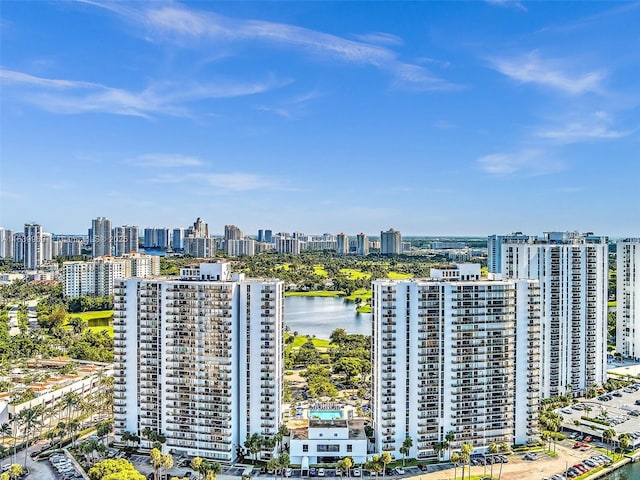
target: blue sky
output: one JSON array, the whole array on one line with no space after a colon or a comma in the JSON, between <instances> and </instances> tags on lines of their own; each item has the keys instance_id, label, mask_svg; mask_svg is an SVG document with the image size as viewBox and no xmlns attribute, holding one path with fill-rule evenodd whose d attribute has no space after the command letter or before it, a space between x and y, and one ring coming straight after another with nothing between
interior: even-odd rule
<instances>
[{"instance_id":1,"label":"blue sky","mask_svg":"<svg viewBox=\"0 0 640 480\"><path fill-rule=\"evenodd\" d=\"M1 86L1 226L17 229L33 220L55 233L86 232L92 217L109 216L115 225L185 227L201 216L215 233L223 231L223 224L234 223L250 234L263 227L279 231L373 233L392 227L408 235L480 235L518 231L581 230L617 236L640 236L640 2L391 2L152 2L115 3L88 1L2 2L0 74Z\"/></svg>"}]
</instances>

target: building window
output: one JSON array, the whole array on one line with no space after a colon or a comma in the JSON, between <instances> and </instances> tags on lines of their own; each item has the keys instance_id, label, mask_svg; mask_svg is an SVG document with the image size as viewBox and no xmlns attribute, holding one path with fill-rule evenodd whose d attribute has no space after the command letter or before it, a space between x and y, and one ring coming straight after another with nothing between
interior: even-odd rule
<instances>
[{"instance_id":1,"label":"building window","mask_svg":"<svg viewBox=\"0 0 640 480\"><path fill-rule=\"evenodd\" d=\"M338 453L340 450L340 445L332 444L326 444L324 445L320 444L318 445L317 446L317 452L320 453L325 453L329 452L334 453Z\"/></svg>"},{"instance_id":2,"label":"building window","mask_svg":"<svg viewBox=\"0 0 640 480\"><path fill-rule=\"evenodd\" d=\"M309 451L308 444L303 444L302 446L302 450L303 452L307 452Z\"/></svg>"},{"instance_id":3,"label":"building window","mask_svg":"<svg viewBox=\"0 0 640 480\"><path fill-rule=\"evenodd\" d=\"M347 444L346 449L347 453L351 453L352 451L352 444Z\"/></svg>"}]
</instances>

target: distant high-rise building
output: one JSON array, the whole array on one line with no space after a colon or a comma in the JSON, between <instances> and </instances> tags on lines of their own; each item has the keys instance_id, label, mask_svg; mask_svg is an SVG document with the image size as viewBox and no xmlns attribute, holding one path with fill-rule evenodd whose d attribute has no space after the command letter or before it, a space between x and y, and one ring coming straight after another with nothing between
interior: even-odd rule
<instances>
[{"instance_id":1,"label":"distant high-rise building","mask_svg":"<svg viewBox=\"0 0 640 480\"><path fill-rule=\"evenodd\" d=\"M49 233L49 254L47 254L46 240L41 225L33 223L24 225L24 234L22 238L24 242L23 249L23 264L25 269L30 270L36 270L47 260L51 259L51 238Z\"/></svg>"},{"instance_id":2,"label":"distant high-rise building","mask_svg":"<svg viewBox=\"0 0 640 480\"><path fill-rule=\"evenodd\" d=\"M116 227L113 230L113 240L115 247L114 255L121 256L125 254L138 252L139 230L139 226L124 225L126 226Z\"/></svg>"},{"instance_id":3,"label":"distant high-rise building","mask_svg":"<svg viewBox=\"0 0 640 480\"><path fill-rule=\"evenodd\" d=\"M401 253L402 243L401 233L397 231L392 228L387 231L381 231L380 238L380 253L383 255L398 255Z\"/></svg>"},{"instance_id":4,"label":"distant high-rise building","mask_svg":"<svg viewBox=\"0 0 640 480\"><path fill-rule=\"evenodd\" d=\"M115 365L114 424L116 441L124 444L123 432L132 432L142 437L142 447L153 446L141 433L147 429L165 434L167 448L180 454L225 462L234 461L237 447L251 434L274 437L282 420L283 388L283 320L284 286L281 280L254 280L231 274L228 264L206 263L197 268L182 269L181 278L176 280L142 279L120 280L116 288L114 303ZM162 352L162 362L158 361L158 352Z\"/></svg>"},{"instance_id":5,"label":"distant high-rise building","mask_svg":"<svg viewBox=\"0 0 640 480\"><path fill-rule=\"evenodd\" d=\"M185 234L183 228L174 228L172 232L172 249L175 251L182 251L184 248L184 238Z\"/></svg>"},{"instance_id":6,"label":"distant high-rise building","mask_svg":"<svg viewBox=\"0 0 640 480\"><path fill-rule=\"evenodd\" d=\"M369 240L366 234L360 232L357 237L356 255L361 256L367 256L369 253Z\"/></svg>"},{"instance_id":7,"label":"distant high-rise building","mask_svg":"<svg viewBox=\"0 0 640 480\"><path fill-rule=\"evenodd\" d=\"M230 256L251 256L255 255L255 240L248 238L237 240L226 240L225 243L226 253Z\"/></svg>"},{"instance_id":8,"label":"distant high-rise building","mask_svg":"<svg viewBox=\"0 0 640 480\"><path fill-rule=\"evenodd\" d=\"M628 239L617 242L617 285L616 298L617 302L616 311L617 326L616 331L616 352L622 355L636 360L640 360L640 238Z\"/></svg>"},{"instance_id":9,"label":"distant high-rise building","mask_svg":"<svg viewBox=\"0 0 640 480\"><path fill-rule=\"evenodd\" d=\"M336 250L337 254L341 255L345 255L349 253L349 239L347 235L343 233L339 233L336 237L337 243L337 248Z\"/></svg>"},{"instance_id":10,"label":"distant high-rise building","mask_svg":"<svg viewBox=\"0 0 640 480\"><path fill-rule=\"evenodd\" d=\"M282 235L277 235L275 238L276 250L278 253L299 254L301 250L300 240L296 238L292 238L288 236Z\"/></svg>"},{"instance_id":11,"label":"distant high-rise building","mask_svg":"<svg viewBox=\"0 0 640 480\"><path fill-rule=\"evenodd\" d=\"M215 257L217 251L215 238L194 238L188 237L184 239L184 253L192 256L196 258L208 258Z\"/></svg>"},{"instance_id":12,"label":"distant high-rise building","mask_svg":"<svg viewBox=\"0 0 640 480\"><path fill-rule=\"evenodd\" d=\"M257 240L259 242L263 242L264 240L264 231L263 229L259 229L258 231Z\"/></svg>"},{"instance_id":13,"label":"distant high-rise building","mask_svg":"<svg viewBox=\"0 0 640 480\"><path fill-rule=\"evenodd\" d=\"M526 242L518 241L502 244L500 272L504 278L518 279L523 277L540 281L542 320L541 391L543 398L566 393L582 395L606 381L608 258L608 242L606 238L580 234L576 232L549 232L542 238L532 238Z\"/></svg>"},{"instance_id":14,"label":"distant high-rise building","mask_svg":"<svg viewBox=\"0 0 640 480\"><path fill-rule=\"evenodd\" d=\"M14 233L12 230L6 229L0 227L0 258L12 258L14 254Z\"/></svg>"},{"instance_id":15,"label":"distant high-rise building","mask_svg":"<svg viewBox=\"0 0 640 480\"><path fill-rule=\"evenodd\" d=\"M470 442L477 452L487 452L491 443L525 444L535 439L539 398L540 319L539 302L539 283L534 280L480 280L480 264L462 264L451 268L431 270L432 279L408 280L379 279L372 282L372 419L375 432L375 452L387 451L399 458L405 438L413 438L413 445L406 456L424 460L437 460L439 453L433 446L447 440L452 450ZM445 438L452 431L453 439Z\"/></svg>"},{"instance_id":16,"label":"distant high-rise building","mask_svg":"<svg viewBox=\"0 0 640 480\"><path fill-rule=\"evenodd\" d=\"M18 232L13 235L14 242L13 240L13 261L17 263L24 262L25 248L25 236L24 232Z\"/></svg>"},{"instance_id":17,"label":"distant high-rise building","mask_svg":"<svg viewBox=\"0 0 640 480\"><path fill-rule=\"evenodd\" d=\"M156 228L155 231L155 248L166 249L169 247L169 228Z\"/></svg>"},{"instance_id":18,"label":"distant high-rise building","mask_svg":"<svg viewBox=\"0 0 640 480\"><path fill-rule=\"evenodd\" d=\"M156 229L154 228L145 228L144 230L143 243L144 248L153 248L155 247L156 237Z\"/></svg>"},{"instance_id":19,"label":"distant high-rise building","mask_svg":"<svg viewBox=\"0 0 640 480\"><path fill-rule=\"evenodd\" d=\"M264 232L264 242L269 243L274 243L273 234L272 230L268 229L267 228Z\"/></svg>"},{"instance_id":20,"label":"distant high-rise building","mask_svg":"<svg viewBox=\"0 0 640 480\"><path fill-rule=\"evenodd\" d=\"M230 240L239 240L243 238L243 234L242 230L238 227L234 225L225 225L224 238L225 241Z\"/></svg>"},{"instance_id":21,"label":"distant high-rise building","mask_svg":"<svg viewBox=\"0 0 640 480\"><path fill-rule=\"evenodd\" d=\"M487 241L488 259L488 272L493 273L499 273L502 265L502 245L505 243L516 243L529 241L532 237L525 235L520 232L516 232L509 235L493 235L489 236Z\"/></svg>"},{"instance_id":22,"label":"distant high-rise building","mask_svg":"<svg viewBox=\"0 0 640 480\"><path fill-rule=\"evenodd\" d=\"M193 226L193 232L195 237L198 238L209 238L208 224L203 221L199 216Z\"/></svg>"},{"instance_id":23,"label":"distant high-rise building","mask_svg":"<svg viewBox=\"0 0 640 480\"><path fill-rule=\"evenodd\" d=\"M113 251L112 227L111 222L107 217L98 217L92 221L92 257L94 258L108 255L112 255Z\"/></svg>"}]
</instances>

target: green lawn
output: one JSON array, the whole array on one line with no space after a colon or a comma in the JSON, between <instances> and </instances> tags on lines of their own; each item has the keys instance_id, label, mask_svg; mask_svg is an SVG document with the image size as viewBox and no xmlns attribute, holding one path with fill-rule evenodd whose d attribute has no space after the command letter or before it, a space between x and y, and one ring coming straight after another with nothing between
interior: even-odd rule
<instances>
[{"instance_id":1,"label":"green lawn","mask_svg":"<svg viewBox=\"0 0 640 480\"><path fill-rule=\"evenodd\" d=\"M371 313L372 309L371 310L371 305L367 304L363 304L365 305L358 306L356 310L359 313Z\"/></svg>"},{"instance_id":2,"label":"green lawn","mask_svg":"<svg viewBox=\"0 0 640 480\"><path fill-rule=\"evenodd\" d=\"M281 265L279 265L274 267L274 270L283 269L286 271L289 271L291 266L291 263L285 263Z\"/></svg>"},{"instance_id":3,"label":"green lawn","mask_svg":"<svg viewBox=\"0 0 640 480\"><path fill-rule=\"evenodd\" d=\"M312 338L312 342L316 348L322 348L326 349L335 347L330 341L326 339ZM300 348L303 344L307 343L308 339L307 336L299 335L294 338L294 342L290 345L294 348ZM291 334L287 333L285 336L285 341Z\"/></svg>"},{"instance_id":4,"label":"green lawn","mask_svg":"<svg viewBox=\"0 0 640 480\"><path fill-rule=\"evenodd\" d=\"M608 307L616 307L617 305L617 301L608 301Z\"/></svg>"},{"instance_id":5,"label":"green lawn","mask_svg":"<svg viewBox=\"0 0 640 480\"><path fill-rule=\"evenodd\" d=\"M114 314L113 310L107 310L103 311L94 311L78 313L70 313L68 317L79 317L88 322L91 320L106 318L110 318Z\"/></svg>"},{"instance_id":6,"label":"green lawn","mask_svg":"<svg viewBox=\"0 0 640 480\"><path fill-rule=\"evenodd\" d=\"M408 279L413 278L413 275L411 274L390 271L387 275L387 278L392 279Z\"/></svg>"},{"instance_id":7,"label":"green lawn","mask_svg":"<svg viewBox=\"0 0 640 480\"><path fill-rule=\"evenodd\" d=\"M344 296L346 292L340 291L313 290L315 291L300 291L302 292L295 291L291 291L285 292L285 297L292 296L317 297L337 297Z\"/></svg>"},{"instance_id":8,"label":"green lawn","mask_svg":"<svg viewBox=\"0 0 640 480\"><path fill-rule=\"evenodd\" d=\"M361 270L355 269L354 269L343 268L339 270L339 272L350 280L356 280L360 279L365 278L369 279L371 276L371 274L362 272Z\"/></svg>"},{"instance_id":9,"label":"green lawn","mask_svg":"<svg viewBox=\"0 0 640 480\"><path fill-rule=\"evenodd\" d=\"M329 275L323 265L315 265L313 266L314 270L314 274L319 276L326 277Z\"/></svg>"},{"instance_id":10,"label":"green lawn","mask_svg":"<svg viewBox=\"0 0 640 480\"><path fill-rule=\"evenodd\" d=\"M354 291L353 291L351 295L345 297L345 300L350 301L354 301L358 298L359 298L364 302L371 300L372 294L371 290L367 289L359 289Z\"/></svg>"}]
</instances>

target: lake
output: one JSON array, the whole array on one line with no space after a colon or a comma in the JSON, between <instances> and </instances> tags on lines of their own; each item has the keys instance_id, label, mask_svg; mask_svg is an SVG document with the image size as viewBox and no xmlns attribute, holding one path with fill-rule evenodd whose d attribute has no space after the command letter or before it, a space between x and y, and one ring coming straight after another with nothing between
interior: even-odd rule
<instances>
[{"instance_id":1,"label":"lake","mask_svg":"<svg viewBox=\"0 0 640 480\"><path fill-rule=\"evenodd\" d=\"M319 338L328 339L332 331L338 328L344 328L349 334L371 334L371 314L365 313L357 313L355 304L351 302L345 302L342 298L320 297L292 297L285 297L285 306L284 323L292 332L296 331L303 335L314 335Z\"/></svg>"},{"instance_id":2,"label":"lake","mask_svg":"<svg viewBox=\"0 0 640 480\"><path fill-rule=\"evenodd\" d=\"M640 462L635 462L637 463L628 464L621 468L602 478L608 480L636 480L640 479Z\"/></svg>"}]
</instances>

